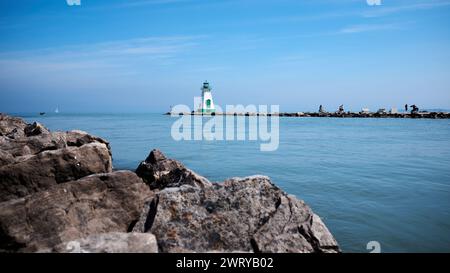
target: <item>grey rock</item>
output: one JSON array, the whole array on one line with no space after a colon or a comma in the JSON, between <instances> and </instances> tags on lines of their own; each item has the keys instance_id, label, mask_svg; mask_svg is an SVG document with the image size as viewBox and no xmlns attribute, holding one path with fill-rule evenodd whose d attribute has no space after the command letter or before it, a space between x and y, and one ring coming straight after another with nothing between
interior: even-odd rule
<instances>
[{"instance_id":1,"label":"grey rock","mask_svg":"<svg viewBox=\"0 0 450 273\"><path fill-rule=\"evenodd\" d=\"M9 164L14 163L14 161L15 161L13 156L7 152L4 151L0 149L0 166L6 165Z\"/></svg>"},{"instance_id":2,"label":"grey rock","mask_svg":"<svg viewBox=\"0 0 450 273\"><path fill-rule=\"evenodd\" d=\"M19 118L13 117L0 113L0 136L6 136L11 138L23 136L24 134L24 130L27 124L21 119Z\"/></svg>"},{"instance_id":3,"label":"grey rock","mask_svg":"<svg viewBox=\"0 0 450 273\"><path fill-rule=\"evenodd\" d=\"M94 234L84 238L62 243L55 248L56 252L71 253L157 253L158 251L157 241L154 235L149 233L137 233L109 232L111 233Z\"/></svg>"},{"instance_id":4,"label":"grey rock","mask_svg":"<svg viewBox=\"0 0 450 273\"><path fill-rule=\"evenodd\" d=\"M28 157L24 160L17 163L8 164L0 167L0 201L4 201L25 196L39 191L48 189L57 184L78 179L85 176L96 173L103 173L112 171L111 159L107 146L101 143L94 142L78 147L69 147L56 150L45 151Z\"/></svg>"},{"instance_id":5,"label":"grey rock","mask_svg":"<svg viewBox=\"0 0 450 273\"><path fill-rule=\"evenodd\" d=\"M144 202L153 195L145 183L131 171L120 171L111 173L92 175L73 182L56 185L46 191L41 191L25 197L0 203L0 251L38 252L48 252L55 251L55 247L62 243L81 238L94 234L113 232L129 232L139 218Z\"/></svg>"},{"instance_id":6,"label":"grey rock","mask_svg":"<svg viewBox=\"0 0 450 273\"><path fill-rule=\"evenodd\" d=\"M36 122L32 123L34 124L29 124L24 128L24 132L26 136L34 136L42 134L49 134L49 132L47 128Z\"/></svg>"},{"instance_id":7,"label":"grey rock","mask_svg":"<svg viewBox=\"0 0 450 273\"><path fill-rule=\"evenodd\" d=\"M39 191L48 189L57 184L77 179L91 174L112 172L112 158L109 143L104 140L81 131L59 132L50 132L39 123L27 124L22 120L4 115L0 115L0 151L0 202L25 196Z\"/></svg>"},{"instance_id":8,"label":"grey rock","mask_svg":"<svg viewBox=\"0 0 450 273\"><path fill-rule=\"evenodd\" d=\"M92 136L87 133L82 131L74 130L75 131L63 132L57 132L45 133L38 135L26 137L25 135L22 137L12 139L8 137L4 137L0 136L0 149L8 153L15 158L17 162L27 158L29 156L38 154L45 151L56 150L69 147L80 147L85 144L94 143L94 142L103 144L107 147L109 155L111 154L109 144L108 142L98 137Z\"/></svg>"},{"instance_id":9,"label":"grey rock","mask_svg":"<svg viewBox=\"0 0 450 273\"><path fill-rule=\"evenodd\" d=\"M295 196L291 195L282 194L276 211L262 228L257 231L253 237L255 246L256 245L259 251L266 252L320 252L331 253L340 251L337 242L322 221L302 200L298 200Z\"/></svg>"},{"instance_id":10,"label":"grey rock","mask_svg":"<svg viewBox=\"0 0 450 273\"><path fill-rule=\"evenodd\" d=\"M168 187L177 187L185 184L197 186L201 187L210 186L211 183L205 178L186 168L184 165L177 161L172 159L168 159L158 150L152 150L146 160L140 163L140 164L136 170L136 174L140 177L149 185L151 189L162 189Z\"/></svg>"}]
</instances>

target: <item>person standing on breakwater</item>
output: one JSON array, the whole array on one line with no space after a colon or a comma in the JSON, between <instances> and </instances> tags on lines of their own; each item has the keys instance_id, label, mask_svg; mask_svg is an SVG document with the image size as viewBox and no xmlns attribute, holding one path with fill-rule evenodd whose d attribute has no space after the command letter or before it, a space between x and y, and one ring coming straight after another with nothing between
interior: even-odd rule
<instances>
[{"instance_id":1,"label":"person standing on breakwater","mask_svg":"<svg viewBox=\"0 0 450 273\"><path fill-rule=\"evenodd\" d=\"M321 104L319 107L319 113L324 113L323 107Z\"/></svg>"},{"instance_id":2,"label":"person standing on breakwater","mask_svg":"<svg viewBox=\"0 0 450 273\"><path fill-rule=\"evenodd\" d=\"M408 104L405 104L405 112L408 112Z\"/></svg>"}]
</instances>

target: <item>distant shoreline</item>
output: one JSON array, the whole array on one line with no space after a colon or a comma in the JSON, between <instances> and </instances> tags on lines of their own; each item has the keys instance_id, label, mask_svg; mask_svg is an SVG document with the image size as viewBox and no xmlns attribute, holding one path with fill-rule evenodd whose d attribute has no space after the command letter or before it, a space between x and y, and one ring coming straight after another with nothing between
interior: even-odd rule
<instances>
[{"instance_id":1,"label":"distant shoreline","mask_svg":"<svg viewBox=\"0 0 450 273\"><path fill-rule=\"evenodd\" d=\"M450 119L450 112L430 112L404 113L372 112L331 112L333 113L325 112L292 112L270 113L218 113L202 113L198 112L184 113L174 113L168 112L164 115L179 115L177 116L187 115L217 116L268 116L291 117L322 117L345 118L401 118L424 119Z\"/></svg>"}]
</instances>

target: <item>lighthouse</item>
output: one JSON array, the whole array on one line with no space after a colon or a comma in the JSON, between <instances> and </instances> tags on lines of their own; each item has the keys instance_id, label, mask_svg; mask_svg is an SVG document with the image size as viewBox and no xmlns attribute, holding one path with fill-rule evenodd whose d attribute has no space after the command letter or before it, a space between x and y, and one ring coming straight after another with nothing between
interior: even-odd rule
<instances>
[{"instance_id":1,"label":"lighthouse","mask_svg":"<svg viewBox=\"0 0 450 273\"><path fill-rule=\"evenodd\" d=\"M205 81L201 89L202 91L202 96L201 113L213 113L215 112L215 108L212 96L211 89L211 88L208 82L206 81Z\"/></svg>"}]
</instances>

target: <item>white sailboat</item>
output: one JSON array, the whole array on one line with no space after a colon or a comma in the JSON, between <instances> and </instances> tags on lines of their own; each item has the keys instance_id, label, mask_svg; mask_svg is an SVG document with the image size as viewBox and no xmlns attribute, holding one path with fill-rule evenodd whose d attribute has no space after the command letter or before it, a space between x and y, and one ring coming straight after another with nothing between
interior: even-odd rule
<instances>
[{"instance_id":1,"label":"white sailboat","mask_svg":"<svg viewBox=\"0 0 450 273\"><path fill-rule=\"evenodd\" d=\"M57 113L55 114L59 113L59 108L57 106L54 112Z\"/></svg>"}]
</instances>

